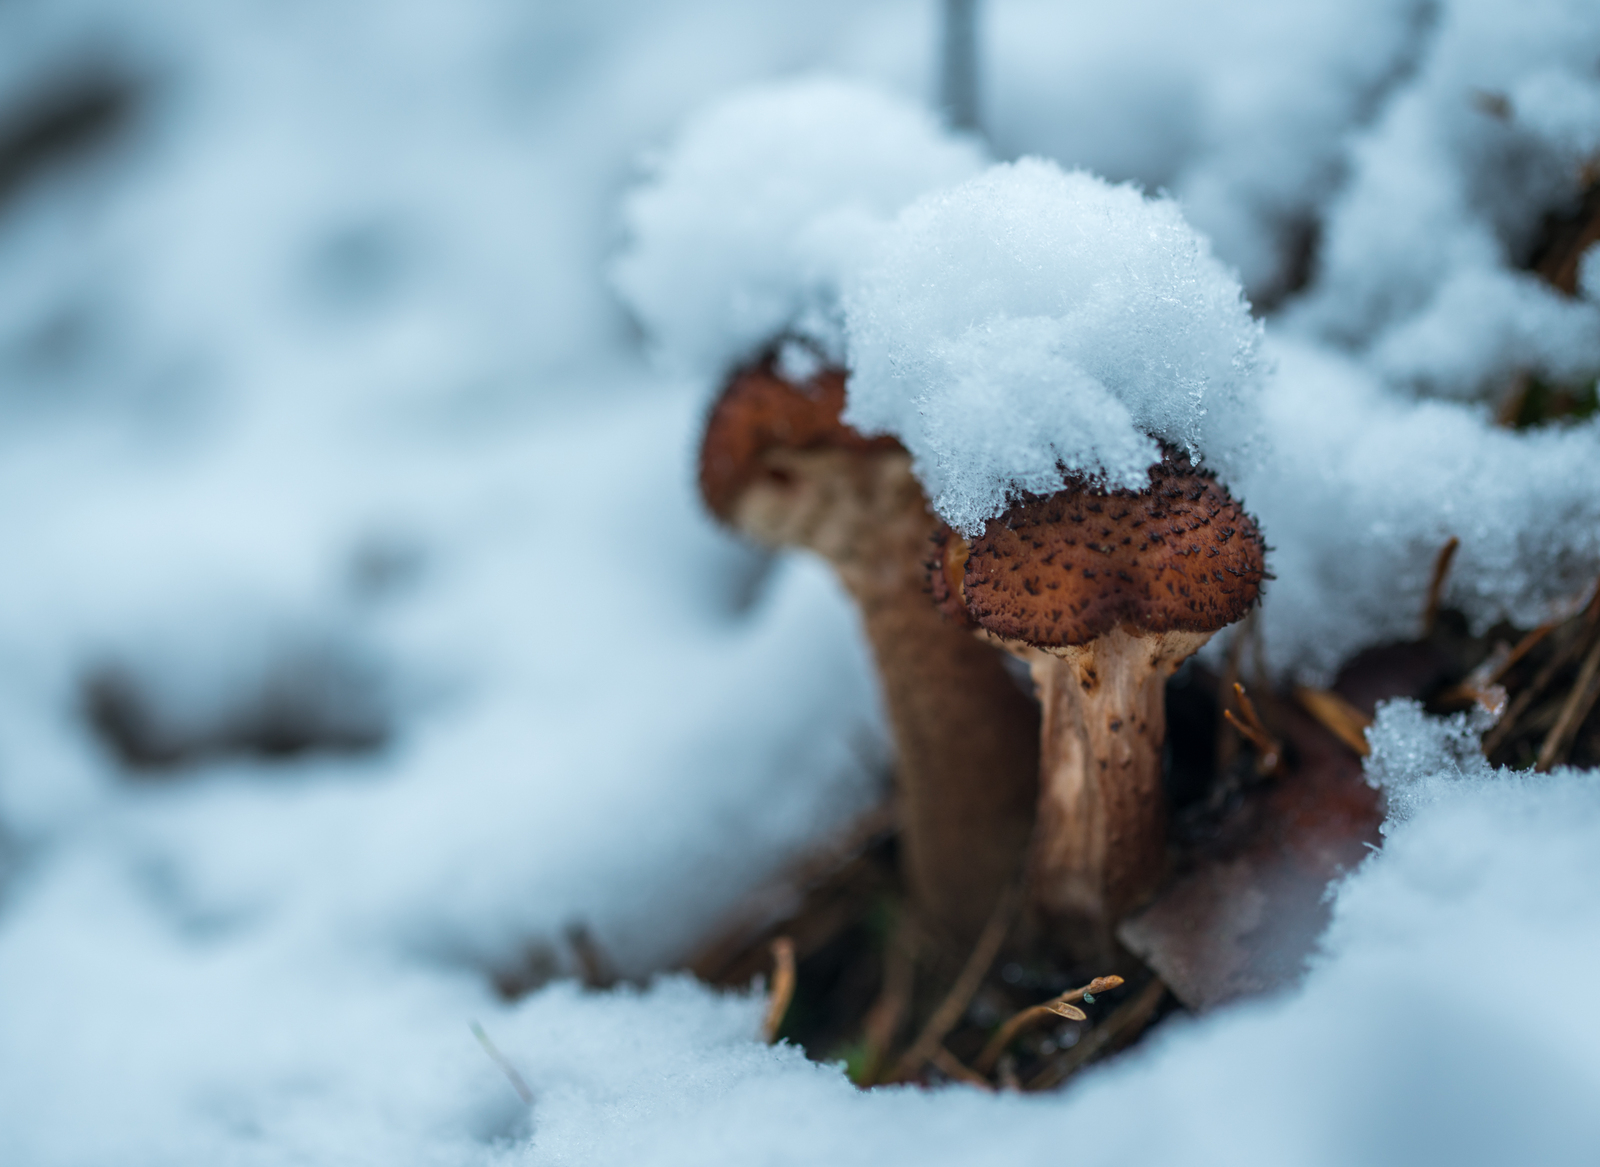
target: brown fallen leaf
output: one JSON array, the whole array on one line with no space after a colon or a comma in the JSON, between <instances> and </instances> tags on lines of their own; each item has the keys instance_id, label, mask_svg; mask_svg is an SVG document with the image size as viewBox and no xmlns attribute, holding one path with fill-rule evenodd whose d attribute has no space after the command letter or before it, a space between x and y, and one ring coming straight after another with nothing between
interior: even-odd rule
<instances>
[{"instance_id":1,"label":"brown fallen leaf","mask_svg":"<svg viewBox=\"0 0 1600 1167\"><path fill-rule=\"evenodd\" d=\"M1280 722L1298 762L1285 777L1247 790L1207 843L1191 851L1179 873L1146 909L1125 921L1117 933L1124 944L1148 964L1186 1006L1196 1011L1294 983L1330 915L1324 892L1330 882L1352 868L1380 841L1381 803L1347 744L1300 709L1285 704Z\"/></svg>"}]
</instances>

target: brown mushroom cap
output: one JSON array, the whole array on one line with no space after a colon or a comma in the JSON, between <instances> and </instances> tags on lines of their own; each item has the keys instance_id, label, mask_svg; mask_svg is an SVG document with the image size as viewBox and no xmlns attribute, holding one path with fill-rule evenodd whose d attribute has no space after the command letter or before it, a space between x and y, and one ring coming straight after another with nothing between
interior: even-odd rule
<instances>
[{"instance_id":1,"label":"brown mushroom cap","mask_svg":"<svg viewBox=\"0 0 1600 1167\"><path fill-rule=\"evenodd\" d=\"M795 450L831 448L864 452L896 451L902 447L892 437L866 438L840 420L845 403L846 372L827 367L802 386L786 380L776 371L775 357L771 355L735 372L710 413L702 446L699 474L701 492L710 510L725 522L731 521L737 500L750 483L770 471L761 455L776 447Z\"/></svg>"},{"instance_id":2,"label":"brown mushroom cap","mask_svg":"<svg viewBox=\"0 0 1600 1167\"><path fill-rule=\"evenodd\" d=\"M1257 524L1213 477L1170 453L1150 471L1150 487L1144 492L1071 488L1046 497L1028 497L988 524L983 534L970 543L948 534L931 581L935 600L948 614L959 612L1000 639L1042 647L1084 645L1116 627L1149 634L1176 632L1212 633L1240 619L1256 601L1264 575L1264 546Z\"/></svg>"}]
</instances>

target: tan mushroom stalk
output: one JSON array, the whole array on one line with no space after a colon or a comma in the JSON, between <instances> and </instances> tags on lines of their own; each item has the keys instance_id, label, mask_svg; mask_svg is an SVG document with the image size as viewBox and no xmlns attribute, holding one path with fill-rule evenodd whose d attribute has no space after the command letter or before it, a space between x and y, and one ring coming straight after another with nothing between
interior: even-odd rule
<instances>
[{"instance_id":1,"label":"tan mushroom stalk","mask_svg":"<svg viewBox=\"0 0 1600 1167\"><path fill-rule=\"evenodd\" d=\"M1165 867L1167 814L1160 767L1165 728L1164 681L1218 630L1242 617L1257 598L1263 574L1263 545L1256 523L1211 477L1170 455L1152 469L1147 491L1101 491L1085 486L1018 502L971 542L949 533L934 581L935 598L946 612L964 618L1030 665L1042 707L1038 829L1031 861L1031 892L1059 947L1070 957L1086 960L1114 959L1116 922L1156 891Z\"/></svg>"},{"instance_id":2,"label":"tan mushroom stalk","mask_svg":"<svg viewBox=\"0 0 1600 1167\"><path fill-rule=\"evenodd\" d=\"M970 944L1020 865L1032 820L1037 778L1038 710L1010 676L1002 655L943 618L928 599L925 567L937 522L911 470L909 456L893 438L866 439L838 419L845 400L843 372L826 369L801 387L784 380L769 359L736 373L711 413L702 449L699 484L708 507L729 526L770 547L806 547L828 560L857 604L875 658L897 751L903 874L919 916L938 938L956 946Z\"/></svg>"}]
</instances>

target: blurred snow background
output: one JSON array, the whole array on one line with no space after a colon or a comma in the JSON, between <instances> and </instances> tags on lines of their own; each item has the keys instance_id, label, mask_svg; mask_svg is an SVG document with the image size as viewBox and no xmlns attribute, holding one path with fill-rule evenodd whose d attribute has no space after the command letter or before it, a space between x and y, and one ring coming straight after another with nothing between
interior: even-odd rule
<instances>
[{"instance_id":1,"label":"blurred snow background","mask_svg":"<svg viewBox=\"0 0 1600 1167\"><path fill-rule=\"evenodd\" d=\"M691 458L709 382L654 369L605 275L623 240L623 195L688 114L740 85L824 70L926 101L937 34L932 0L610 3L9 0L0 11L0 1161L19 1164L957 1161L1060 1153L1091 1162L1593 1162L1600 1018L1571 987L1600 972L1600 805L1591 779L1476 776L1432 796L1342 890L1325 960L1300 993L1181 1027L1060 1098L852 1091L839 1072L751 1042L759 1004L667 979L644 993L586 994L563 982L508 1005L495 990L576 971L566 930L580 924L630 977L673 966L745 891L880 797L888 752L851 613L827 574L804 559L766 559L716 532L692 495ZM1447 600L1479 621L1536 615L1580 592L1600 566L1600 446L1592 423L1519 435L1492 426L1491 405L1512 375L1589 376L1600 361L1594 279L1562 297L1517 271L1544 215L1573 209L1600 139L1600 8L1580 0L1102 5L994 0L984 6L983 116L997 157L1033 152L1172 193L1269 317L1271 447L1242 491L1278 549L1263 629L1275 665L1317 676L1419 609L1432 556L1451 533L1463 539ZM479 1017L535 1088L527 1111L467 1031ZM1424 723L1395 730L1413 744L1444 731ZM1419 781L1446 766L1420 745Z\"/></svg>"}]
</instances>

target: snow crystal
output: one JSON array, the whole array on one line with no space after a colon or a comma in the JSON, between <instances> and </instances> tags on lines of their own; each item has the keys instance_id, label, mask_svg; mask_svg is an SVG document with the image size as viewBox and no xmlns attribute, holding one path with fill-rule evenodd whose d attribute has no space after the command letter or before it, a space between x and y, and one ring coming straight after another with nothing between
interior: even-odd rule
<instances>
[{"instance_id":1,"label":"snow crystal","mask_svg":"<svg viewBox=\"0 0 1600 1167\"><path fill-rule=\"evenodd\" d=\"M1247 437L1258 331L1236 281L1183 219L1177 204L1034 158L998 166L954 189L926 196L904 211L846 297L852 373L846 419L866 432L895 434L913 454L917 471L941 515L960 531L975 532L1019 492L1049 493L1061 487L1066 473L1086 474L1114 486L1142 487L1159 452L1158 438L1225 466Z\"/></svg>"},{"instance_id":2,"label":"snow crystal","mask_svg":"<svg viewBox=\"0 0 1600 1167\"><path fill-rule=\"evenodd\" d=\"M1368 781L1386 793L1386 835L1399 824L1412 820L1421 808L1447 796L1452 783L1480 784L1496 778L1497 771L1482 754L1481 737L1493 720L1477 709L1443 718L1428 717L1421 703L1409 698L1382 702L1366 735L1372 751L1364 766Z\"/></svg>"},{"instance_id":3,"label":"snow crystal","mask_svg":"<svg viewBox=\"0 0 1600 1167\"><path fill-rule=\"evenodd\" d=\"M614 280L668 365L713 379L786 333L810 343L835 364L844 356L837 300L840 278L858 261L875 227L923 191L960 180L982 168L982 152L974 141L944 133L927 111L865 84L824 77L760 87L727 98L687 123L671 150L655 162L649 180L629 197L623 211L631 242L614 267Z\"/></svg>"}]
</instances>

